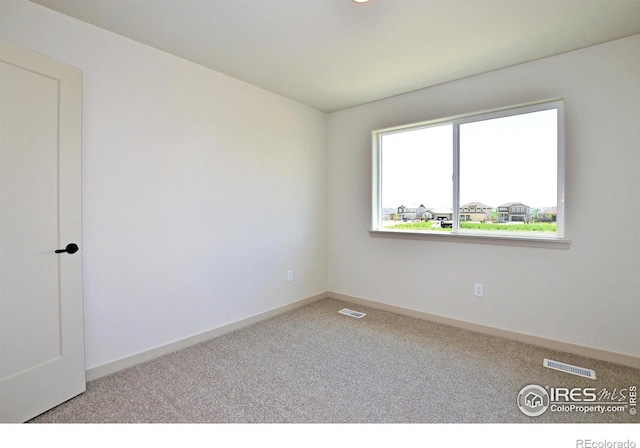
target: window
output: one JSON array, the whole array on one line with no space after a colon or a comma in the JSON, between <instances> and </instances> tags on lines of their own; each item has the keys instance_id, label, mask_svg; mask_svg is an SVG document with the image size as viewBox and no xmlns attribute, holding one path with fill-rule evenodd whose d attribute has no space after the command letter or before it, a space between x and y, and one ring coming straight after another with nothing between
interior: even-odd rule
<instances>
[{"instance_id":1,"label":"window","mask_svg":"<svg viewBox=\"0 0 640 448\"><path fill-rule=\"evenodd\" d=\"M458 235L556 240L564 238L564 166L563 101L552 101L374 131L373 220L373 231L443 235ZM401 206L406 210L401 216L395 213ZM425 208L424 213L414 213L419 206Z\"/></svg>"}]
</instances>

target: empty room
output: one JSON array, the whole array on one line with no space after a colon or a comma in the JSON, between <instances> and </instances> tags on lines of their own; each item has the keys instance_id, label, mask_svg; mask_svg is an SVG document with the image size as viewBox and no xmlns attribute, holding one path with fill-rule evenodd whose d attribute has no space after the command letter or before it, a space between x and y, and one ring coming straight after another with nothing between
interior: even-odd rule
<instances>
[{"instance_id":1,"label":"empty room","mask_svg":"<svg viewBox=\"0 0 640 448\"><path fill-rule=\"evenodd\" d=\"M610 425L623 443L633 430L638 444L636 388L640 380L640 175L640 0L485 1L442 0L303 0L0 0L0 96L2 289L0 394L2 423L343 423L494 424L577 423Z\"/></svg>"}]
</instances>

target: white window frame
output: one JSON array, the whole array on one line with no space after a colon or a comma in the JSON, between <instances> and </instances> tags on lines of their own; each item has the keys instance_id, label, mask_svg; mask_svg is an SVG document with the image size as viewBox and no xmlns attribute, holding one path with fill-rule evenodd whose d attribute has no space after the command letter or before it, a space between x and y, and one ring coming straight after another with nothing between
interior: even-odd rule
<instances>
[{"instance_id":1,"label":"white window frame","mask_svg":"<svg viewBox=\"0 0 640 448\"><path fill-rule=\"evenodd\" d=\"M530 246L569 249L569 240L565 239L565 148L564 125L564 103L561 98L533 103L467 114L372 131L373 158L372 187L372 226L370 231L373 236L430 239L492 244ZM460 186L459 172L460 166L459 143L459 126L467 123L541 111L557 109L557 198L556 233L546 234L530 232L517 232L483 231L460 228L460 202L459 198ZM451 232L387 229L383 228L381 216L382 209L381 198L382 173L381 158L382 135L444 124L453 124L453 226ZM496 210L499 214L499 209L496 204Z\"/></svg>"}]
</instances>

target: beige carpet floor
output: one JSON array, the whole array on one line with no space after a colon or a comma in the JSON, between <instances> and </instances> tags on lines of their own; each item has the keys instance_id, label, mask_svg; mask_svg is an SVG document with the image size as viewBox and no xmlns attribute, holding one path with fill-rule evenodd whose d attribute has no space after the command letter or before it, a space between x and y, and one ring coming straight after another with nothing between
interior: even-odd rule
<instances>
[{"instance_id":1,"label":"beige carpet floor","mask_svg":"<svg viewBox=\"0 0 640 448\"><path fill-rule=\"evenodd\" d=\"M547 412L537 417L527 417L517 407L517 395L524 386L535 384L549 388L589 387L625 395L632 385L640 385L640 370L558 352L331 299L326 299L257 324L90 382L85 393L33 419L34 423L358 423L639 423L640 417L625 410L617 413ZM595 370L598 379L588 379L543 367L544 357ZM368 313L362 320L342 315L338 311L345 307Z\"/></svg>"}]
</instances>

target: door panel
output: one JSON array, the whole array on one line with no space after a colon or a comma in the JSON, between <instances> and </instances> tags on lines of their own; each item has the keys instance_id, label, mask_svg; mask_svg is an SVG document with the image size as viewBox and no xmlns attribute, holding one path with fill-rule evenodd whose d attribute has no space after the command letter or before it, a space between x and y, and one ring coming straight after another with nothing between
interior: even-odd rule
<instances>
[{"instance_id":1,"label":"door panel","mask_svg":"<svg viewBox=\"0 0 640 448\"><path fill-rule=\"evenodd\" d=\"M56 250L73 241L81 247L81 185L80 164L81 101L82 79L78 70L0 39L0 421L7 422L25 421L84 391L85 385L82 283L82 252L55 254Z\"/></svg>"}]
</instances>

